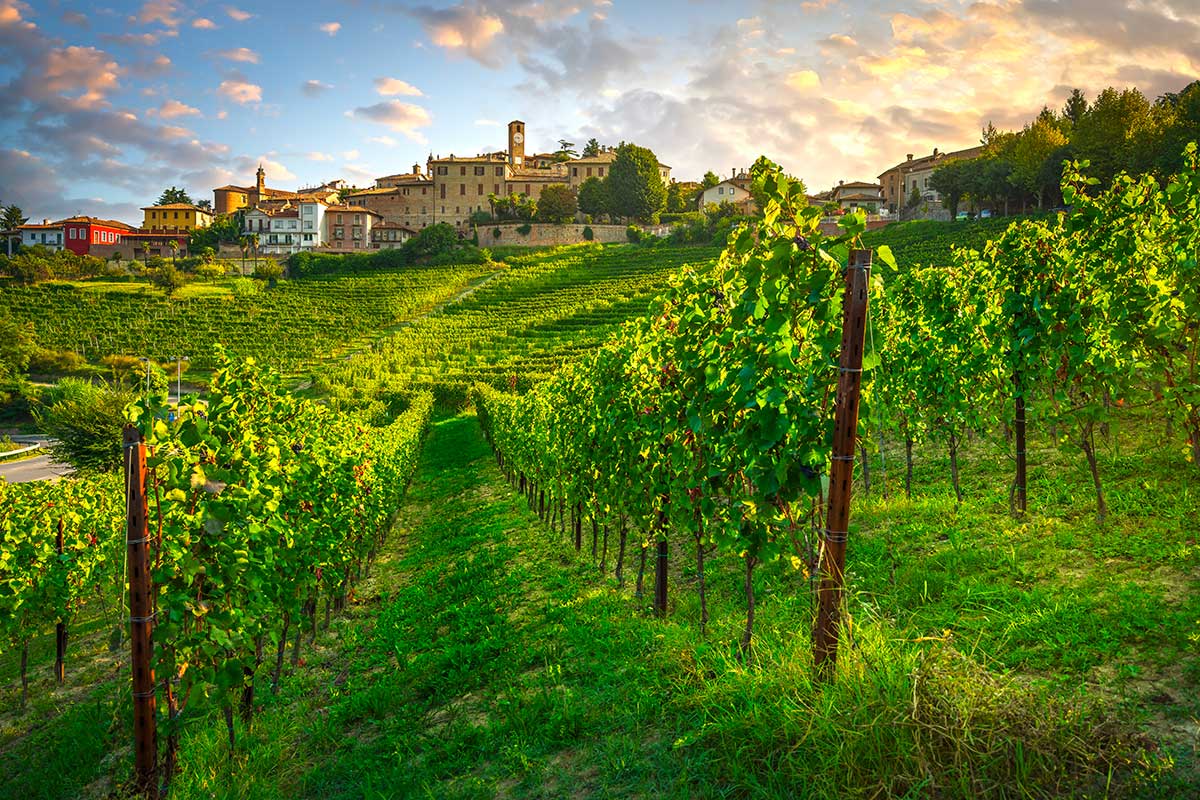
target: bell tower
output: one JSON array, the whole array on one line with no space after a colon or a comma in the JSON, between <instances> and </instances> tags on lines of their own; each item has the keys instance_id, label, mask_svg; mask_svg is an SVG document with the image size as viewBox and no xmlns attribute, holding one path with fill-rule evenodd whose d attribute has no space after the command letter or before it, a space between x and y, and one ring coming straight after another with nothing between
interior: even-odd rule
<instances>
[{"instance_id":1,"label":"bell tower","mask_svg":"<svg viewBox=\"0 0 1200 800\"><path fill-rule=\"evenodd\" d=\"M262 165L260 164L256 173L256 191L257 197L255 201L255 204L265 199L265 171Z\"/></svg>"},{"instance_id":2,"label":"bell tower","mask_svg":"<svg viewBox=\"0 0 1200 800\"><path fill-rule=\"evenodd\" d=\"M519 120L514 120L508 124L508 145L509 163L514 167L524 167L524 154L525 136L524 123Z\"/></svg>"}]
</instances>

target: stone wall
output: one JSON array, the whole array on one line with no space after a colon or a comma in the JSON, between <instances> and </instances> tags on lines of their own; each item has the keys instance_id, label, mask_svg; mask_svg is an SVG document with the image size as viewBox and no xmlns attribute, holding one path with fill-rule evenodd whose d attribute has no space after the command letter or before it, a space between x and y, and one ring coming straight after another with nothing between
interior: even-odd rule
<instances>
[{"instance_id":1,"label":"stone wall","mask_svg":"<svg viewBox=\"0 0 1200 800\"><path fill-rule=\"evenodd\" d=\"M588 241L584 236L584 228L591 227L593 234L593 241L601 243L627 242L627 226L606 224L558 224L530 223L529 234L520 234L517 229L522 227L521 223L479 224L478 229L479 247L491 247L501 245L532 246L555 246L581 243ZM668 225L643 227L646 233L663 236L669 231ZM494 230L501 230L499 237L495 235Z\"/></svg>"}]
</instances>

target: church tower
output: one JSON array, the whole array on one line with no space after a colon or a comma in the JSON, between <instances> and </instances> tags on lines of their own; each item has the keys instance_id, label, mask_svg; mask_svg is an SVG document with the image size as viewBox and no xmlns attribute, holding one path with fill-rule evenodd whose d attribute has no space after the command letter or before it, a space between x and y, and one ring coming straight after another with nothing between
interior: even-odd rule
<instances>
[{"instance_id":1,"label":"church tower","mask_svg":"<svg viewBox=\"0 0 1200 800\"><path fill-rule=\"evenodd\" d=\"M518 120L514 120L508 124L508 145L509 163L515 168L524 167L524 152L525 136L524 123Z\"/></svg>"},{"instance_id":2,"label":"church tower","mask_svg":"<svg viewBox=\"0 0 1200 800\"><path fill-rule=\"evenodd\" d=\"M256 188L260 199L262 199L265 194L265 171L262 165L260 164L256 173Z\"/></svg>"}]
</instances>

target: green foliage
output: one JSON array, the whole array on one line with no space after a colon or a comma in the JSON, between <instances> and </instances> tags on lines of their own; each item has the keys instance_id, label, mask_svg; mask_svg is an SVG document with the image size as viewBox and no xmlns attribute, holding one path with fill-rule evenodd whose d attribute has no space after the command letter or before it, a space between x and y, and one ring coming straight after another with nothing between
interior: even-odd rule
<instances>
[{"instance_id":1,"label":"green foliage","mask_svg":"<svg viewBox=\"0 0 1200 800\"><path fill-rule=\"evenodd\" d=\"M34 409L34 416L40 430L55 441L50 450L55 458L80 470L91 471L112 471L120 466L122 458L121 433L124 423L124 407L134 399L134 392L114 385L98 386L84 380L64 378L45 401L46 405Z\"/></svg>"},{"instance_id":2,"label":"green foliage","mask_svg":"<svg viewBox=\"0 0 1200 800\"><path fill-rule=\"evenodd\" d=\"M578 203L575 190L566 184L551 184L544 187L538 199L536 217L539 221L553 223L565 223L573 220L578 210Z\"/></svg>"},{"instance_id":3,"label":"green foliage","mask_svg":"<svg viewBox=\"0 0 1200 800\"><path fill-rule=\"evenodd\" d=\"M676 181L672 180L667 190L666 205L666 211L669 213L681 213L687 210L687 205L683 193L681 184Z\"/></svg>"},{"instance_id":4,"label":"green foliage","mask_svg":"<svg viewBox=\"0 0 1200 800\"><path fill-rule=\"evenodd\" d=\"M702 190L703 190L717 186L721 182L719 176L710 170L705 173L702 179L701 184Z\"/></svg>"},{"instance_id":5,"label":"green foliage","mask_svg":"<svg viewBox=\"0 0 1200 800\"><path fill-rule=\"evenodd\" d=\"M590 138L586 144L582 152L583 157L594 157L598 155L600 151L600 146L596 138Z\"/></svg>"},{"instance_id":6,"label":"green foliage","mask_svg":"<svg viewBox=\"0 0 1200 800\"><path fill-rule=\"evenodd\" d=\"M631 144L622 144L617 148L616 157L605 180L608 191L608 212L617 216L639 220L646 220L664 208L666 201L666 190L660 172L657 158L651 150Z\"/></svg>"},{"instance_id":7,"label":"green foliage","mask_svg":"<svg viewBox=\"0 0 1200 800\"><path fill-rule=\"evenodd\" d=\"M0 390L22 378L36 349L34 324L30 321L22 322L9 318L0 318Z\"/></svg>"},{"instance_id":8,"label":"green foliage","mask_svg":"<svg viewBox=\"0 0 1200 800\"><path fill-rule=\"evenodd\" d=\"M529 234L532 230L532 226L528 223L524 223L515 229L517 233L524 236Z\"/></svg>"},{"instance_id":9,"label":"green foliage","mask_svg":"<svg viewBox=\"0 0 1200 800\"><path fill-rule=\"evenodd\" d=\"M585 241L593 241L594 237L594 233L593 229L589 226L585 226L583 229L582 234Z\"/></svg>"},{"instance_id":10,"label":"green foliage","mask_svg":"<svg viewBox=\"0 0 1200 800\"><path fill-rule=\"evenodd\" d=\"M237 244L242 240L244 223L244 211L239 211L232 214L217 215L210 226L196 229L190 232L188 248L189 252L199 253L206 248L216 251L223 244Z\"/></svg>"},{"instance_id":11,"label":"green foliage","mask_svg":"<svg viewBox=\"0 0 1200 800\"><path fill-rule=\"evenodd\" d=\"M770 199L771 191L769 187L769 182L782 182L788 191L792 191L789 187L793 185L798 187L798 197L803 199L803 204L807 203L807 191L802 181L798 178L780 173L776 178L772 169L775 165L766 156L760 156L750 170L751 179L749 189L750 194L754 201L756 209L760 212L765 208Z\"/></svg>"},{"instance_id":12,"label":"green foliage","mask_svg":"<svg viewBox=\"0 0 1200 800\"><path fill-rule=\"evenodd\" d=\"M632 224L627 227L626 232L627 240L632 243L637 243L642 240L644 233L642 229L638 226Z\"/></svg>"},{"instance_id":13,"label":"green foliage","mask_svg":"<svg viewBox=\"0 0 1200 800\"><path fill-rule=\"evenodd\" d=\"M537 210L537 201L522 194L518 194L514 192L506 197L489 194L489 202L492 208L496 220L521 220L528 221L534 218Z\"/></svg>"},{"instance_id":14,"label":"green foliage","mask_svg":"<svg viewBox=\"0 0 1200 800\"><path fill-rule=\"evenodd\" d=\"M148 276L152 284L162 289L168 297L188 282L188 276L181 270L177 269L174 264L164 262L149 270Z\"/></svg>"},{"instance_id":15,"label":"green foliage","mask_svg":"<svg viewBox=\"0 0 1200 800\"><path fill-rule=\"evenodd\" d=\"M599 217L609 213L609 205L608 182L595 177L589 177L579 186L577 202L578 207L581 212L592 217Z\"/></svg>"},{"instance_id":16,"label":"green foliage","mask_svg":"<svg viewBox=\"0 0 1200 800\"><path fill-rule=\"evenodd\" d=\"M501 228L497 227L492 229L492 234L494 238L500 238L502 234Z\"/></svg>"},{"instance_id":17,"label":"green foliage","mask_svg":"<svg viewBox=\"0 0 1200 800\"><path fill-rule=\"evenodd\" d=\"M193 204L193 201L185 189L172 186L163 191L155 203L157 205L162 205L180 203Z\"/></svg>"},{"instance_id":18,"label":"green foliage","mask_svg":"<svg viewBox=\"0 0 1200 800\"><path fill-rule=\"evenodd\" d=\"M19 282L29 284L47 280L58 279L72 280L94 277L103 273L106 265L103 260L91 255L80 256L66 249L52 251L39 245L29 248L25 248L11 258L7 257L0 247L0 275L6 275Z\"/></svg>"},{"instance_id":19,"label":"green foliage","mask_svg":"<svg viewBox=\"0 0 1200 800\"><path fill-rule=\"evenodd\" d=\"M283 266L276 259L267 258L256 262L253 277L270 282L276 281L283 276Z\"/></svg>"}]
</instances>

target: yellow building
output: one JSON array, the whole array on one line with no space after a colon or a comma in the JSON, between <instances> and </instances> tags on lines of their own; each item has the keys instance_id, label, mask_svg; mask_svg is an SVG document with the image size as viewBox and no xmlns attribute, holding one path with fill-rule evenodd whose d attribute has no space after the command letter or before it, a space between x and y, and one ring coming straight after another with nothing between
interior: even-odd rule
<instances>
[{"instance_id":1,"label":"yellow building","mask_svg":"<svg viewBox=\"0 0 1200 800\"><path fill-rule=\"evenodd\" d=\"M144 215L142 229L151 232L180 231L184 232L210 226L214 218L212 212L194 205L185 203L173 203L142 208Z\"/></svg>"}]
</instances>

